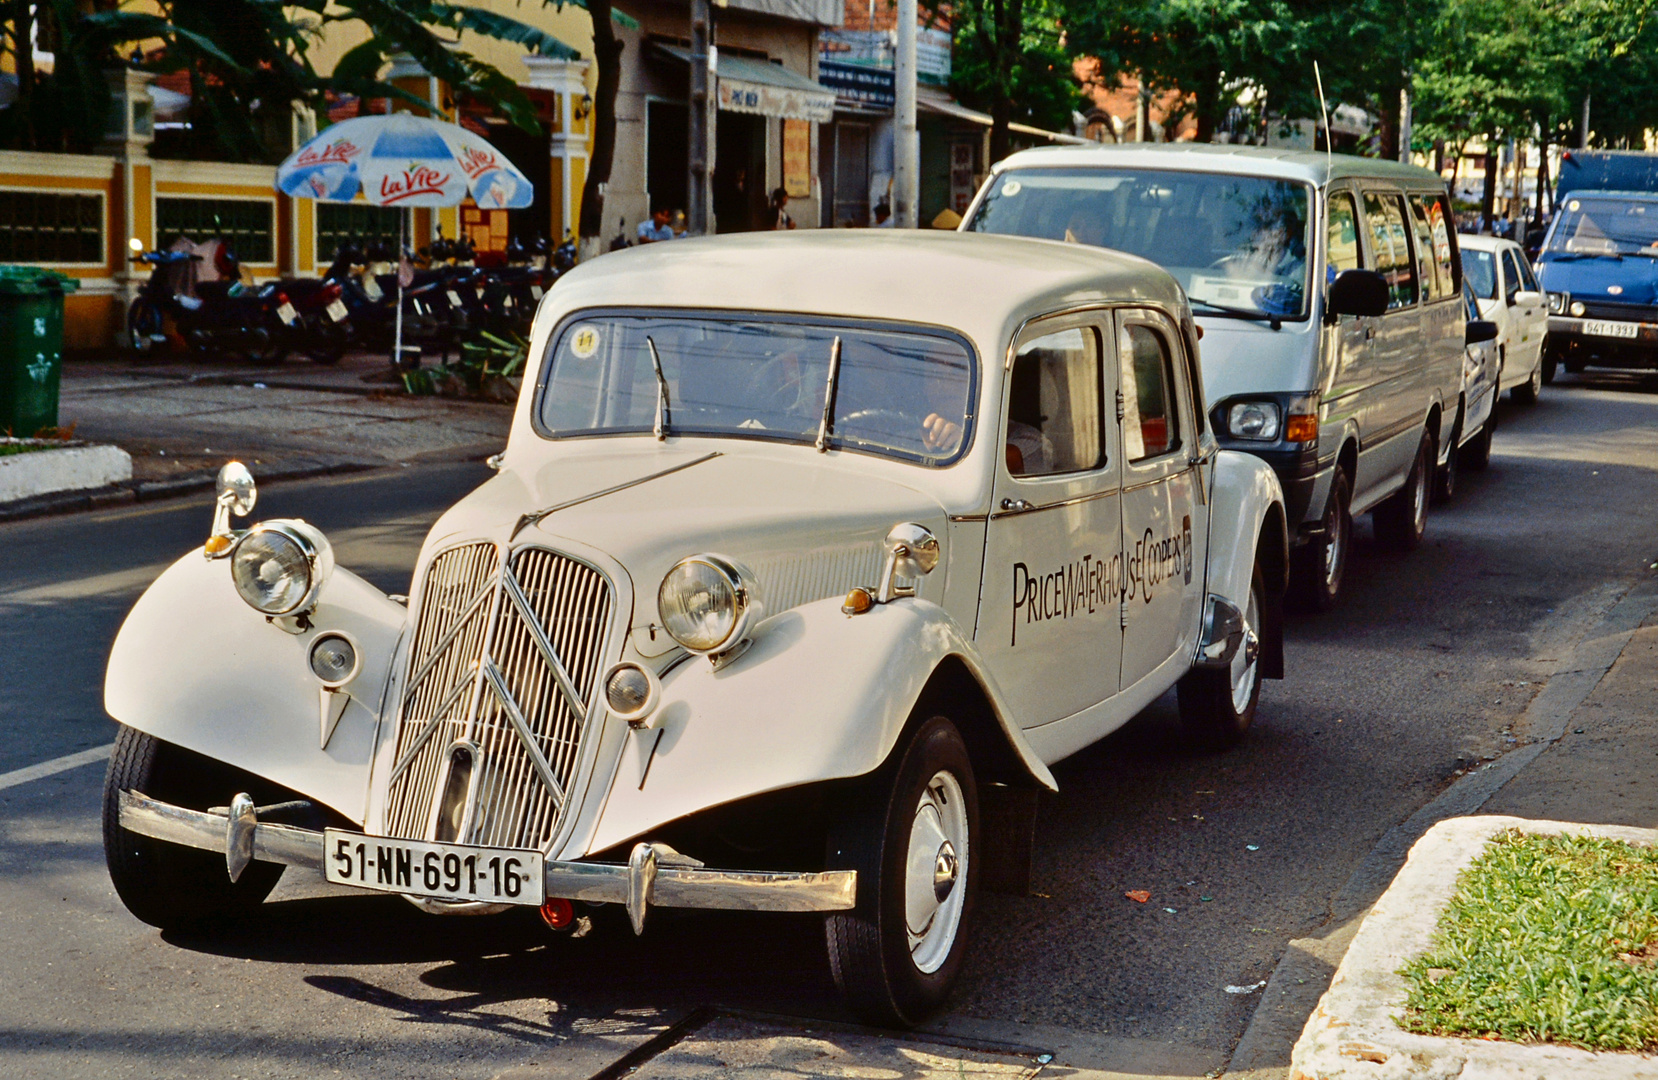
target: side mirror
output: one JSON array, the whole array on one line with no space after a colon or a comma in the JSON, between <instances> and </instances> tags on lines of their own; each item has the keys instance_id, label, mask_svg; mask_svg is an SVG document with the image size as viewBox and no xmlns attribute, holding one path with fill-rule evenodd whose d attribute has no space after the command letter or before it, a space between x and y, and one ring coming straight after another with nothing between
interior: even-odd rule
<instances>
[{"instance_id":1,"label":"side mirror","mask_svg":"<svg viewBox=\"0 0 1658 1080\"><path fill-rule=\"evenodd\" d=\"M1546 299L1543 293L1532 290L1522 290L1512 295L1509 302L1512 306L1544 304Z\"/></svg>"},{"instance_id":2,"label":"side mirror","mask_svg":"<svg viewBox=\"0 0 1658 1080\"><path fill-rule=\"evenodd\" d=\"M1495 340L1499 334L1499 327L1495 322L1484 320L1471 320L1466 323L1465 340L1466 345L1472 345Z\"/></svg>"},{"instance_id":3,"label":"side mirror","mask_svg":"<svg viewBox=\"0 0 1658 1080\"><path fill-rule=\"evenodd\" d=\"M1386 279L1376 271L1361 269L1349 269L1339 274L1329 287L1326 305L1327 313L1332 316L1355 316L1368 317L1381 315L1387 311L1390 290Z\"/></svg>"}]
</instances>

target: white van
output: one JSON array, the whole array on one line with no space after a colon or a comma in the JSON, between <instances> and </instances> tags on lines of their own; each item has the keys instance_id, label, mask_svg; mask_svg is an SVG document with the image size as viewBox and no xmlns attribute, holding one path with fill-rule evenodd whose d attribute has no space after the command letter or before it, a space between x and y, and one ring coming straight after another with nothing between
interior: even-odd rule
<instances>
[{"instance_id":1,"label":"white van","mask_svg":"<svg viewBox=\"0 0 1658 1080\"><path fill-rule=\"evenodd\" d=\"M1466 334L1459 258L1446 184L1430 170L1385 161L1316 153L1210 144L1131 144L1042 148L1019 152L998 164L963 219L962 230L1025 236L1114 248L1147 258L1172 273L1187 292L1202 339L1202 369L1210 421L1221 446L1256 453L1278 472L1295 532L1297 587L1306 606L1328 611L1339 593L1350 548L1352 515L1371 511L1379 540L1401 551L1416 548L1423 534L1434 470L1444 467L1462 432L1461 372Z\"/></svg>"}]
</instances>

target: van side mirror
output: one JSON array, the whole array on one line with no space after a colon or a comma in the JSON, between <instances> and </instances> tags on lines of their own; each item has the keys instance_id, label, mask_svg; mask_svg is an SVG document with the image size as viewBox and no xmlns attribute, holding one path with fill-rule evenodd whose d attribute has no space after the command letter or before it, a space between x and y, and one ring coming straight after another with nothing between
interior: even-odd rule
<instances>
[{"instance_id":1,"label":"van side mirror","mask_svg":"<svg viewBox=\"0 0 1658 1080\"><path fill-rule=\"evenodd\" d=\"M1377 271L1362 269L1349 269L1340 273L1329 287L1326 308L1328 316L1380 316L1387 311L1390 290L1386 279Z\"/></svg>"},{"instance_id":2,"label":"van side mirror","mask_svg":"<svg viewBox=\"0 0 1658 1080\"><path fill-rule=\"evenodd\" d=\"M1486 320L1470 320L1466 323L1465 340L1466 345L1472 345L1495 340L1499 335L1499 327L1495 322Z\"/></svg>"}]
</instances>

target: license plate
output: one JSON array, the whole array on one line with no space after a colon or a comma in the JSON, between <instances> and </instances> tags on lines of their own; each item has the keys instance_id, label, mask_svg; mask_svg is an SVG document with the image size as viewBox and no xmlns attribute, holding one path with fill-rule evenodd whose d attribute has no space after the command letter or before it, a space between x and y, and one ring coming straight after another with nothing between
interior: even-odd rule
<instances>
[{"instance_id":1,"label":"license plate","mask_svg":"<svg viewBox=\"0 0 1658 1080\"><path fill-rule=\"evenodd\" d=\"M538 906L544 902L544 857L542 852L403 840L330 829L325 831L325 878L332 883L374 890L442 899Z\"/></svg>"},{"instance_id":2,"label":"license plate","mask_svg":"<svg viewBox=\"0 0 1658 1080\"><path fill-rule=\"evenodd\" d=\"M530 289L532 296L536 301L540 301L544 295L544 291L540 285L532 285Z\"/></svg>"},{"instance_id":3,"label":"license plate","mask_svg":"<svg viewBox=\"0 0 1658 1080\"><path fill-rule=\"evenodd\" d=\"M340 300L336 299L329 304L326 309L327 313L333 321L338 322L346 318L348 313L346 305Z\"/></svg>"},{"instance_id":4,"label":"license plate","mask_svg":"<svg viewBox=\"0 0 1658 1080\"><path fill-rule=\"evenodd\" d=\"M283 303L278 307L277 312L279 317L285 325L292 325L297 318L297 314L296 310L291 303Z\"/></svg>"},{"instance_id":5,"label":"license plate","mask_svg":"<svg viewBox=\"0 0 1658 1080\"><path fill-rule=\"evenodd\" d=\"M460 307L462 303L460 295L455 291L451 289L446 291L446 295L452 306Z\"/></svg>"},{"instance_id":6,"label":"license plate","mask_svg":"<svg viewBox=\"0 0 1658 1080\"><path fill-rule=\"evenodd\" d=\"M1585 334L1592 335L1632 339L1638 337L1640 328L1639 324L1624 322L1588 321L1583 324Z\"/></svg>"}]
</instances>

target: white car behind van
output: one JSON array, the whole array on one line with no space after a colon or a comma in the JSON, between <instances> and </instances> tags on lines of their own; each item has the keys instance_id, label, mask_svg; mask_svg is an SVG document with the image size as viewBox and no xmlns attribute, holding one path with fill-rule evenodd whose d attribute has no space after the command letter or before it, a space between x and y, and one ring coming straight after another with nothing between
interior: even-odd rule
<instances>
[{"instance_id":1,"label":"white car behind van","mask_svg":"<svg viewBox=\"0 0 1658 1080\"><path fill-rule=\"evenodd\" d=\"M1286 150L1203 144L1132 144L1041 148L1017 153L997 165L964 218L961 230L1019 235L1120 249L1160 264L1185 288L1200 332L1208 418L1222 446L1254 453L1274 466L1295 531L1297 588L1305 604L1318 611L1333 608L1349 561L1352 516L1370 512L1380 541L1399 550L1413 549L1422 539L1433 478L1461 439L1465 310L1456 236L1445 182L1431 170L1378 160Z\"/></svg>"}]
</instances>

